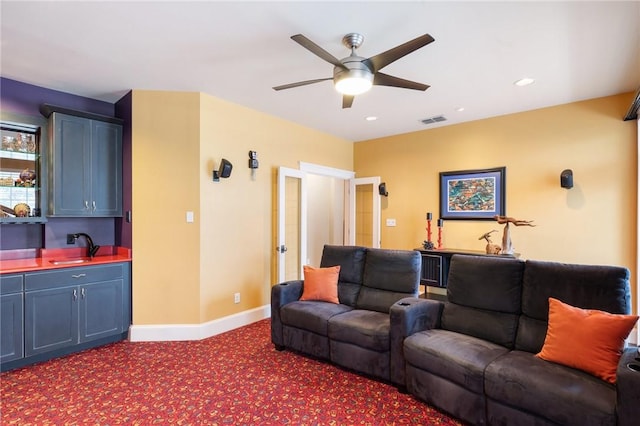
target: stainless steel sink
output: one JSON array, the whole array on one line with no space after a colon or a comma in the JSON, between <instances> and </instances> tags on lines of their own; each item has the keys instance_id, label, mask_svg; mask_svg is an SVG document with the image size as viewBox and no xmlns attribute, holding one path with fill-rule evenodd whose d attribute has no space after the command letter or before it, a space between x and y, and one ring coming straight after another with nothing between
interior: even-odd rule
<instances>
[{"instance_id":1,"label":"stainless steel sink","mask_svg":"<svg viewBox=\"0 0 640 426\"><path fill-rule=\"evenodd\" d=\"M50 263L54 265L78 264L91 262L91 260L90 259L65 259L61 260L51 260Z\"/></svg>"}]
</instances>

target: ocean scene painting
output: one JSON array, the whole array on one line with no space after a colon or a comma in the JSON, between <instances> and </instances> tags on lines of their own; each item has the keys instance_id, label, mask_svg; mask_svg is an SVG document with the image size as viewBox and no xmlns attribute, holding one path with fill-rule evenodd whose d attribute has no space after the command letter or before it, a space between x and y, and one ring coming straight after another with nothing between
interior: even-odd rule
<instances>
[{"instance_id":1,"label":"ocean scene painting","mask_svg":"<svg viewBox=\"0 0 640 426\"><path fill-rule=\"evenodd\" d=\"M496 201L495 197L496 191L496 177L482 177L480 178L475 178L451 180L448 181L448 211L451 212L457 211L496 212Z\"/></svg>"}]
</instances>

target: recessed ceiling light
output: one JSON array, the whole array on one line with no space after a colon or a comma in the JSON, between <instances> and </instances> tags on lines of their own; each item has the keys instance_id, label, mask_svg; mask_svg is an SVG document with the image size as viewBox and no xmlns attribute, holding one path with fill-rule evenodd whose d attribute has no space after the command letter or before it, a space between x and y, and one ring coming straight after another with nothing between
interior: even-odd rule
<instances>
[{"instance_id":1,"label":"recessed ceiling light","mask_svg":"<svg viewBox=\"0 0 640 426\"><path fill-rule=\"evenodd\" d=\"M365 119L368 121L373 121L377 120L377 117L375 116L367 116Z\"/></svg>"},{"instance_id":2,"label":"recessed ceiling light","mask_svg":"<svg viewBox=\"0 0 640 426\"><path fill-rule=\"evenodd\" d=\"M515 81L514 84L521 87L529 85L535 82L535 80L531 78L522 78L522 79Z\"/></svg>"},{"instance_id":3,"label":"recessed ceiling light","mask_svg":"<svg viewBox=\"0 0 640 426\"><path fill-rule=\"evenodd\" d=\"M456 110L454 111L461 112L465 110L465 108L463 107L458 107L454 109Z\"/></svg>"}]
</instances>

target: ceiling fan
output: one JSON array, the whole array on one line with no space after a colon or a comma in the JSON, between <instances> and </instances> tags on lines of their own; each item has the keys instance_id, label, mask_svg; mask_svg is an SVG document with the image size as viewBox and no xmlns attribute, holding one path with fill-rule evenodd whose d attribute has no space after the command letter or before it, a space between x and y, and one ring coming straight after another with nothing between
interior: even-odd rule
<instances>
[{"instance_id":1,"label":"ceiling fan","mask_svg":"<svg viewBox=\"0 0 640 426\"><path fill-rule=\"evenodd\" d=\"M355 95L363 93L370 89L372 85L389 86L424 91L431 86L400 78L379 72L384 67L412 52L434 41L428 33L367 59L356 55L356 49L362 45L364 38L360 33L349 33L343 37L342 43L351 50L350 56L339 60L302 34L298 34L291 37L296 42L322 59L334 65L333 77L309 80L272 87L277 91L316 83L333 79L336 90L343 94L342 108L351 108Z\"/></svg>"}]
</instances>

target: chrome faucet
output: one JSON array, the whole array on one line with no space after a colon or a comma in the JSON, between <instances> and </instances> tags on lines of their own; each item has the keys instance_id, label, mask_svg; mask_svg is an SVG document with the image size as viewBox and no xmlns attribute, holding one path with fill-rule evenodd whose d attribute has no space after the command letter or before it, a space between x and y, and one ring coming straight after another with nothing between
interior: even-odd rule
<instances>
[{"instance_id":1,"label":"chrome faucet","mask_svg":"<svg viewBox=\"0 0 640 426\"><path fill-rule=\"evenodd\" d=\"M83 236L86 238L88 246L88 255L90 258L94 257L98 250L99 250L100 246L93 243L93 241L89 235L85 233L75 233L77 234L72 234L73 239L75 240L81 236Z\"/></svg>"}]
</instances>

